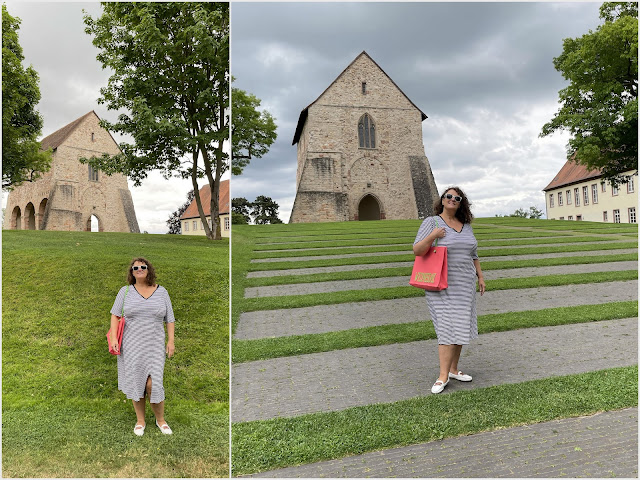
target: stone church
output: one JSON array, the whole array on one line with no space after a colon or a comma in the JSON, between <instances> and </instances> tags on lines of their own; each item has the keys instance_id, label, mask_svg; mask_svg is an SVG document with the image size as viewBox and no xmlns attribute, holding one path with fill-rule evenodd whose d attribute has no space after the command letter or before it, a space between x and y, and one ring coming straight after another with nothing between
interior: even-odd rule
<instances>
[{"instance_id":1,"label":"stone church","mask_svg":"<svg viewBox=\"0 0 640 480\"><path fill-rule=\"evenodd\" d=\"M417 219L432 215L433 204L439 197L428 159L425 155L422 134L422 123L427 117L402 91L364 50L334 81L318 98L301 112L293 140L293 145L297 144L297 192L289 223L387 219Z\"/></svg>"},{"instance_id":2,"label":"stone church","mask_svg":"<svg viewBox=\"0 0 640 480\"><path fill-rule=\"evenodd\" d=\"M27 182L13 189L8 196L4 222L4 229L56 230L61 231L91 231L92 218L97 219L98 230L106 232L140 232L126 176L119 174L108 176L86 164L82 164L77 160L82 157L100 156L104 153L114 155L121 152L118 145L108 131L100 127L98 114L91 111L41 140L41 149L53 148L51 169L34 182Z\"/></svg>"}]
</instances>

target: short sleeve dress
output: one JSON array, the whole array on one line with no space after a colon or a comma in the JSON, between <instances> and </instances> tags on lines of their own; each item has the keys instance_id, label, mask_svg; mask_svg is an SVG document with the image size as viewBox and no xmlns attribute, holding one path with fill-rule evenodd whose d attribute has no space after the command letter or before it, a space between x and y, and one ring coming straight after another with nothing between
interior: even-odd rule
<instances>
[{"instance_id":1,"label":"short sleeve dress","mask_svg":"<svg viewBox=\"0 0 640 480\"><path fill-rule=\"evenodd\" d=\"M477 278L475 265L473 260L478 258L477 251L477 242L470 224L464 224L460 233L448 226L440 216L426 217L421 225L415 240L414 244L424 239L436 228L445 228L445 237L438 239L438 246L447 246L448 280L448 288L440 291L425 291L428 306L439 344L448 345L462 345L469 344L471 340L477 338L476 287Z\"/></svg>"},{"instance_id":2,"label":"short sleeve dress","mask_svg":"<svg viewBox=\"0 0 640 480\"><path fill-rule=\"evenodd\" d=\"M166 350L164 324L175 321L172 305L167 290L160 285L149 298L145 298L136 290L134 285L130 285L125 299L126 286L122 287L116 297L111 313L118 316L122 315L122 308L124 300L124 314L126 319L121 348L121 353L117 358L118 372L118 389L124 393L128 399L136 401L143 399L147 378L151 376L152 382L150 403L161 403L164 399L163 376Z\"/></svg>"}]
</instances>

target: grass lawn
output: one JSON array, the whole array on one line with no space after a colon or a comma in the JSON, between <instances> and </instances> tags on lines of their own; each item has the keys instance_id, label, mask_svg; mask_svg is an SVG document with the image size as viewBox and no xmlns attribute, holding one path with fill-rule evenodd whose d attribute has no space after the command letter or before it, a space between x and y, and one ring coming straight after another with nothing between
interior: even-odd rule
<instances>
[{"instance_id":1,"label":"grass lawn","mask_svg":"<svg viewBox=\"0 0 640 480\"><path fill-rule=\"evenodd\" d=\"M137 234L29 231L3 231L2 333L3 337L2 417L3 476L9 477L228 477L229 350L228 345L228 241L212 242L204 238ZM117 388L116 358L108 353L105 334L109 327L109 312L119 288L126 283L126 269L134 256L144 256L156 267L158 283L168 289L176 318L176 355L166 361L164 378L166 419L174 431L173 436L163 436L155 426L152 413L147 406L147 429L143 437L133 436L135 417L132 405Z\"/></svg>"}]
</instances>

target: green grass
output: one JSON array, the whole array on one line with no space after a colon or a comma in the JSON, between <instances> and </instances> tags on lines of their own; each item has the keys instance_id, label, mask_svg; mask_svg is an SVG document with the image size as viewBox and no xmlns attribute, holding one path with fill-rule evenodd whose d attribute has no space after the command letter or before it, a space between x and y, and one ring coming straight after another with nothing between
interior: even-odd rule
<instances>
[{"instance_id":1,"label":"green grass","mask_svg":"<svg viewBox=\"0 0 640 480\"><path fill-rule=\"evenodd\" d=\"M204 238L158 235L104 233L25 231L3 231L2 334L3 378L3 475L35 477L67 476L76 477L104 476L211 477L228 476L228 304L228 241L211 242ZM134 256L144 256L156 266L158 283L168 289L176 318L176 354L165 365L166 417L175 434L170 437L162 437L155 427L148 406L147 417L148 429L143 438L133 436L135 415L131 404L117 388L116 358L108 354L105 334L109 326L109 312L119 288L125 284L127 267Z\"/></svg>"},{"instance_id":2,"label":"green grass","mask_svg":"<svg viewBox=\"0 0 640 480\"><path fill-rule=\"evenodd\" d=\"M232 455L233 475L240 475L349 456L382 449L414 444L497 429L636 406L638 402L637 376L639 370L634 366L491 387L442 395L433 395L387 404L378 404L352 408L340 412L318 413L296 417L234 424L232 434L233 451Z\"/></svg>"},{"instance_id":3,"label":"green grass","mask_svg":"<svg viewBox=\"0 0 640 480\"><path fill-rule=\"evenodd\" d=\"M232 362L237 363L281 357L346 349L427 340L437 338L431 320L409 323L385 325L323 333L250 340L232 340ZM561 307L536 310L483 315L478 317L478 332L482 334L528 328L563 325L636 317L638 313L638 301L627 301L571 307Z\"/></svg>"}]
</instances>

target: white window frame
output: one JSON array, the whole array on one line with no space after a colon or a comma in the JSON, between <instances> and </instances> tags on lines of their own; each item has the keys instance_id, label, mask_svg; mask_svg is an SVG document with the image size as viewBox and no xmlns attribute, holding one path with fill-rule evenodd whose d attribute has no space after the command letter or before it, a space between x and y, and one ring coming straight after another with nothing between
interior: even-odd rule
<instances>
[{"instance_id":1,"label":"white window frame","mask_svg":"<svg viewBox=\"0 0 640 480\"><path fill-rule=\"evenodd\" d=\"M580 206L580 193L579 188L574 188L575 202L575 206L578 207Z\"/></svg>"},{"instance_id":2,"label":"white window frame","mask_svg":"<svg viewBox=\"0 0 640 480\"><path fill-rule=\"evenodd\" d=\"M573 220L573 216L571 215L570 215L567 217L569 218L567 219L572 221Z\"/></svg>"},{"instance_id":3,"label":"white window frame","mask_svg":"<svg viewBox=\"0 0 640 480\"><path fill-rule=\"evenodd\" d=\"M561 191L559 192L558 193L558 205L559 207L563 206L563 192Z\"/></svg>"},{"instance_id":4,"label":"white window frame","mask_svg":"<svg viewBox=\"0 0 640 480\"><path fill-rule=\"evenodd\" d=\"M619 188L617 187L612 186L612 196L618 196L619 194Z\"/></svg>"},{"instance_id":5,"label":"white window frame","mask_svg":"<svg viewBox=\"0 0 640 480\"><path fill-rule=\"evenodd\" d=\"M597 184L592 184L592 202L593 204L597 204L598 202L598 191Z\"/></svg>"},{"instance_id":6,"label":"white window frame","mask_svg":"<svg viewBox=\"0 0 640 480\"><path fill-rule=\"evenodd\" d=\"M633 177L629 177L629 180L627 184L627 193L634 193L634 182Z\"/></svg>"},{"instance_id":7,"label":"white window frame","mask_svg":"<svg viewBox=\"0 0 640 480\"><path fill-rule=\"evenodd\" d=\"M608 223L608 211L603 211L603 221Z\"/></svg>"},{"instance_id":8,"label":"white window frame","mask_svg":"<svg viewBox=\"0 0 640 480\"><path fill-rule=\"evenodd\" d=\"M572 195L571 190L566 190L566 203L567 205L571 205L572 203Z\"/></svg>"},{"instance_id":9,"label":"white window frame","mask_svg":"<svg viewBox=\"0 0 640 480\"><path fill-rule=\"evenodd\" d=\"M549 196L549 200L550 208L554 208L554 195L552 192Z\"/></svg>"},{"instance_id":10,"label":"white window frame","mask_svg":"<svg viewBox=\"0 0 640 480\"><path fill-rule=\"evenodd\" d=\"M189 231L189 221L187 220L185 221L184 222L184 230L185 232Z\"/></svg>"},{"instance_id":11,"label":"white window frame","mask_svg":"<svg viewBox=\"0 0 640 480\"><path fill-rule=\"evenodd\" d=\"M614 223L621 223L620 212L620 210L618 209L614 209L616 210L613 210Z\"/></svg>"},{"instance_id":12,"label":"white window frame","mask_svg":"<svg viewBox=\"0 0 640 480\"><path fill-rule=\"evenodd\" d=\"M193 220L193 231L197 231L197 222L198 222L197 220Z\"/></svg>"},{"instance_id":13,"label":"white window frame","mask_svg":"<svg viewBox=\"0 0 640 480\"><path fill-rule=\"evenodd\" d=\"M230 227L229 217L225 217L224 220L224 227L225 231L229 231Z\"/></svg>"},{"instance_id":14,"label":"white window frame","mask_svg":"<svg viewBox=\"0 0 640 480\"><path fill-rule=\"evenodd\" d=\"M601 190L602 192L606 192L606 183L607 182L603 181L601 183Z\"/></svg>"},{"instance_id":15,"label":"white window frame","mask_svg":"<svg viewBox=\"0 0 640 480\"><path fill-rule=\"evenodd\" d=\"M632 207L628 208L629 223L635 224L636 223L637 223L636 211L635 207Z\"/></svg>"},{"instance_id":16,"label":"white window frame","mask_svg":"<svg viewBox=\"0 0 640 480\"><path fill-rule=\"evenodd\" d=\"M589 205L589 190L588 186L584 186L582 187L583 193L583 205Z\"/></svg>"}]
</instances>

